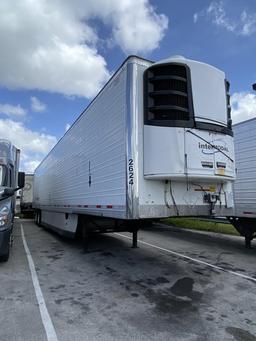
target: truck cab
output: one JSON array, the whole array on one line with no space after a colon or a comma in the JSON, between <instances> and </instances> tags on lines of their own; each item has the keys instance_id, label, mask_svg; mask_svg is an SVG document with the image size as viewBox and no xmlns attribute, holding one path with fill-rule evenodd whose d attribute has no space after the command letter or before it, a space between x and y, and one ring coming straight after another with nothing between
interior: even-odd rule
<instances>
[{"instance_id":1,"label":"truck cab","mask_svg":"<svg viewBox=\"0 0 256 341\"><path fill-rule=\"evenodd\" d=\"M7 261L9 257L10 247L10 243L12 239L13 224L14 220L15 207L16 191L24 186L24 173L18 172L19 166L19 162L20 150L13 146L10 141L1 139L0 142L0 261Z\"/></svg>"}]
</instances>

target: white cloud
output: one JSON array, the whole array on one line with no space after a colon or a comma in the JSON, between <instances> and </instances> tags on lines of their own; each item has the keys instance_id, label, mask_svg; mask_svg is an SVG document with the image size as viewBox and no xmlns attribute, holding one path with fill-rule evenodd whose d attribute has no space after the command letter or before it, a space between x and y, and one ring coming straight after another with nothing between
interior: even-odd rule
<instances>
[{"instance_id":1,"label":"white cloud","mask_svg":"<svg viewBox=\"0 0 256 341\"><path fill-rule=\"evenodd\" d=\"M65 127L65 131L69 130L69 129L71 126L68 122Z\"/></svg>"},{"instance_id":2,"label":"white cloud","mask_svg":"<svg viewBox=\"0 0 256 341\"><path fill-rule=\"evenodd\" d=\"M210 4L206 11L209 17L211 17L213 23L226 29L229 31L233 32L237 26L228 18L224 9L224 5L222 1L219 2L214 2L210 3Z\"/></svg>"},{"instance_id":3,"label":"white cloud","mask_svg":"<svg viewBox=\"0 0 256 341\"><path fill-rule=\"evenodd\" d=\"M238 93L234 93L231 97L232 117L233 123L237 123L248 119L256 117L256 95L248 92L242 92Z\"/></svg>"},{"instance_id":4,"label":"white cloud","mask_svg":"<svg viewBox=\"0 0 256 341\"><path fill-rule=\"evenodd\" d=\"M37 97L33 96L31 98L30 96L31 106L32 111L37 112L42 112L46 110L46 104L45 104L38 99Z\"/></svg>"},{"instance_id":5,"label":"white cloud","mask_svg":"<svg viewBox=\"0 0 256 341\"><path fill-rule=\"evenodd\" d=\"M241 35L247 36L251 35L256 32L256 13L249 14L244 10L241 15L242 28L241 29Z\"/></svg>"},{"instance_id":6,"label":"white cloud","mask_svg":"<svg viewBox=\"0 0 256 341\"><path fill-rule=\"evenodd\" d=\"M23 171L25 171L25 173L32 174L39 164L40 164L41 160L32 160L28 161L23 161L21 165Z\"/></svg>"},{"instance_id":7,"label":"white cloud","mask_svg":"<svg viewBox=\"0 0 256 341\"><path fill-rule=\"evenodd\" d=\"M197 23L199 15L198 13L194 13L193 18L194 23Z\"/></svg>"},{"instance_id":8,"label":"white cloud","mask_svg":"<svg viewBox=\"0 0 256 341\"><path fill-rule=\"evenodd\" d=\"M14 116L18 117L22 117L26 116L26 110L19 105L15 106L8 104L0 104L0 114L3 114L11 117Z\"/></svg>"},{"instance_id":9,"label":"white cloud","mask_svg":"<svg viewBox=\"0 0 256 341\"><path fill-rule=\"evenodd\" d=\"M206 8L199 12L195 13L193 17L194 23L197 23L200 17L205 18L210 21L217 26L225 29L230 32L232 32L238 35L245 36L249 36L256 32L256 12L249 13L244 9L241 14L236 18L231 18L227 15L223 1L214 1Z\"/></svg>"},{"instance_id":10,"label":"white cloud","mask_svg":"<svg viewBox=\"0 0 256 341\"><path fill-rule=\"evenodd\" d=\"M155 9L149 4L148 0L99 0L70 0L37 1L21 0L14 5L13 1L0 1L0 39L1 43L0 66L0 85L10 88L37 89L65 94L69 96L73 95L91 97L95 95L110 76L105 60L97 49L97 44L101 39L94 28L92 19L98 19L112 30L111 36L106 38L117 44L127 53L148 53L158 47L168 25L168 20L165 15L156 13Z\"/></svg>"},{"instance_id":11,"label":"white cloud","mask_svg":"<svg viewBox=\"0 0 256 341\"><path fill-rule=\"evenodd\" d=\"M21 170L28 172L33 172L35 167L57 142L57 140L55 136L45 134L30 130L23 125L23 123L12 121L14 120L6 119L7 120L0 119L0 134L1 138L7 139L11 141L15 146L21 150Z\"/></svg>"},{"instance_id":12,"label":"white cloud","mask_svg":"<svg viewBox=\"0 0 256 341\"><path fill-rule=\"evenodd\" d=\"M113 23L113 34L115 42L127 53L141 53L149 52L159 47L159 42L161 41L168 26L168 19L164 14L158 15L156 14L153 7L149 5L147 1L143 0L136 0L136 7L133 1L120 1L120 5L122 2L122 7L119 8L119 12L111 16Z\"/></svg>"}]
</instances>

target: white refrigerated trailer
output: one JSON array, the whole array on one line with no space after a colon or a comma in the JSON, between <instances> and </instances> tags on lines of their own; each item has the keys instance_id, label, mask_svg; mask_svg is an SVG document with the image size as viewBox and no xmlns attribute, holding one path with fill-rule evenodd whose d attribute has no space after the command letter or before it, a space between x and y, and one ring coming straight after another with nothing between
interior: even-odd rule
<instances>
[{"instance_id":1,"label":"white refrigerated trailer","mask_svg":"<svg viewBox=\"0 0 256 341\"><path fill-rule=\"evenodd\" d=\"M25 174L25 183L24 187L21 191L20 196L20 212L23 214L33 213L32 203L33 199L33 189L34 175L32 174Z\"/></svg>"},{"instance_id":2,"label":"white refrigerated trailer","mask_svg":"<svg viewBox=\"0 0 256 341\"><path fill-rule=\"evenodd\" d=\"M256 133L256 118L254 118L234 125L235 156L236 160L237 175L236 180L234 183L234 197L235 207L234 216L228 218L230 221L241 235L245 237L246 248L251 246L251 241L256 235Z\"/></svg>"},{"instance_id":3,"label":"white refrigerated trailer","mask_svg":"<svg viewBox=\"0 0 256 341\"><path fill-rule=\"evenodd\" d=\"M223 72L210 65L176 56L155 63L135 56L130 56L126 60L37 168L34 175L34 193L33 206L36 210L36 223L54 228L61 233L75 235L81 228L85 235L92 229L101 231L116 230L127 230L132 232L136 244L137 230L141 221L173 216L232 215L233 206L232 183L235 176L233 137L231 125L229 99L229 85Z\"/></svg>"}]
</instances>

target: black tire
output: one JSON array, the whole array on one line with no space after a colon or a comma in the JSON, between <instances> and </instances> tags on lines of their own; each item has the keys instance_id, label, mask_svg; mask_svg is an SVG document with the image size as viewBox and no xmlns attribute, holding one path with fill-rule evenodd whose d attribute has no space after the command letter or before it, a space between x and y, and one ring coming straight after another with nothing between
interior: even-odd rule
<instances>
[{"instance_id":1,"label":"black tire","mask_svg":"<svg viewBox=\"0 0 256 341\"><path fill-rule=\"evenodd\" d=\"M37 226L41 226L41 211L39 210L37 210L36 215L36 217L35 221Z\"/></svg>"},{"instance_id":2,"label":"black tire","mask_svg":"<svg viewBox=\"0 0 256 341\"><path fill-rule=\"evenodd\" d=\"M0 256L0 262L7 262L9 258L10 252L10 245L8 242L8 249L6 253Z\"/></svg>"},{"instance_id":3,"label":"black tire","mask_svg":"<svg viewBox=\"0 0 256 341\"><path fill-rule=\"evenodd\" d=\"M87 230L86 225L84 225L82 229L82 235L83 247L85 254L88 250L89 244L89 237L88 228Z\"/></svg>"}]
</instances>

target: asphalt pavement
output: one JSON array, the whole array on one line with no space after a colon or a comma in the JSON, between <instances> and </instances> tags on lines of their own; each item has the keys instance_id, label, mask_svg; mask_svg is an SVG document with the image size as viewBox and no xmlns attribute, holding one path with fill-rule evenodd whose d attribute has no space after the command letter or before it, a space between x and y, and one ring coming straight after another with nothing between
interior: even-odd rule
<instances>
[{"instance_id":1,"label":"asphalt pavement","mask_svg":"<svg viewBox=\"0 0 256 341\"><path fill-rule=\"evenodd\" d=\"M243 239L239 237L184 230L157 224L139 231L139 247L135 249L131 248L130 233L94 235L91 238L88 252L84 252L82 242L63 238L54 233L37 226L30 220L17 219L15 223L14 240L9 262L0 264L0 341L38 340L58 341L107 340L219 340L256 341L256 249L245 250Z\"/></svg>"}]
</instances>

